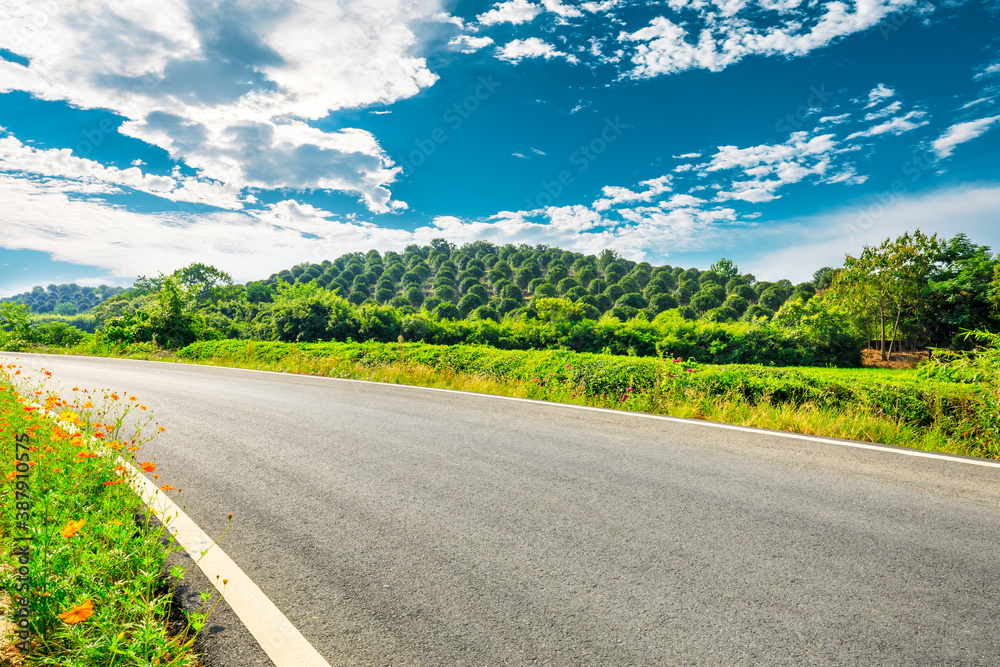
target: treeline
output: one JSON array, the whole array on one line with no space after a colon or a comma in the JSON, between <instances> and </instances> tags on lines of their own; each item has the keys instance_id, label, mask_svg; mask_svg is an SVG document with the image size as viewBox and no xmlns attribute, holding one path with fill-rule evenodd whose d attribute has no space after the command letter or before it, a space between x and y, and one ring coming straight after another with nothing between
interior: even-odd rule
<instances>
[{"instance_id":1,"label":"treeline","mask_svg":"<svg viewBox=\"0 0 1000 667\"><path fill-rule=\"evenodd\" d=\"M105 285L94 287L87 286L83 287L74 283L57 285L51 284L46 287L36 286L30 291L15 295L1 300L25 305L34 313L39 314L50 313L69 316L85 312L109 298L123 292L124 288Z\"/></svg>"},{"instance_id":2,"label":"treeline","mask_svg":"<svg viewBox=\"0 0 1000 667\"><path fill-rule=\"evenodd\" d=\"M824 267L805 283L759 281L724 258L706 270L630 261L610 249L593 256L544 246L496 245L481 241L458 247L442 239L396 252L349 253L332 260L301 264L261 280L238 285L217 268L196 263L168 275L138 279L132 287L91 309L99 340L115 345L150 342L162 347L179 348L198 340L243 339L306 342L334 340L484 344L503 349L566 349L580 352L691 358L707 362L737 362L779 365L858 365L862 346L877 338L943 347L969 345L962 337L963 330L996 330L1000 297L1000 264L987 247L971 243L963 234L944 241L917 232L869 249L840 268ZM66 338L65 331L50 322L51 333Z\"/></svg>"}]
</instances>

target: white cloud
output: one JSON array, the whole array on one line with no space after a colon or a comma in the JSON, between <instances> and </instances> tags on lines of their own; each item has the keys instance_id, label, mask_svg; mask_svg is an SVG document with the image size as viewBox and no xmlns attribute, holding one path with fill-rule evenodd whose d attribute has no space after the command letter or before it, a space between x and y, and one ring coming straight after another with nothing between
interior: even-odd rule
<instances>
[{"instance_id":1,"label":"white cloud","mask_svg":"<svg viewBox=\"0 0 1000 667\"><path fill-rule=\"evenodd\" d=\"M574 6L562 4L561 0L542 0L542 3L547 11L552 12L563 18L574 18L583 16L583 13Z\"/></svg>"},{"instance_id":2,"label":"white cloud","mask_svg":"<svg viewBox=\"0 0 1000 667\"><path fill-rule=\"evenodd\" d=\"M531 159L525 155L519 152L514 152L513 154L512 152L512 156L523 159Z\"/></svg>"},{"instance_id":3,"label":"white cloud","mask_svg":"<svg viewBox=\"0 0 1000 667\"><path fill-rule=\"evenodd\" d=\"M496 3L491 10L477 16L479 23L483 25L491 25L501 23L521 24L530 21L543 11L541 7L526 0L511 0L507 2Z\"/></svg>"},{"instance_id":4,"label":"white cloud","mask_svg":"<svg viewBox=\"0 0 1000 667\"><path fill-rule=\"evenodd\" d=\"M496 57L501 60L517 63L526 58L543 58L547 60L554 58L564 58L571 63L579 62L576 57L557 50L555 47L535 37L531 37L523 40L516 39L501 47L496 49Z\"/></svg>"},{"instance_id":5,"label":"white cloud","mask_svg":"<svg viewBox=\"0 0 1000 667\"><path fill-rule=\"evenodd\" d=\"M800 2L777 0L764 4L765 11L744 0L718 0L710 4L701 0L686 3L681 0L670 0L669 5L676 12L687 6L698 10L698 21L675 22L663 16L654 18L647 27L631 32L622 32L617 39L624 44L638 43L634 48L631 60L633 67L629 75L634 78L647 78L694 69L720 71L750 55L801 56L843 37L872 28L891 13L918 5L917 0L866 0L849 4L838 0L822 3L822 12L813 15L799 10Z\"/></svg>"},{"instance_id":6,"label":"white cloud","mask_svg":"<svg viewBox=\"0 0 1000 667\"><path fill-rule=\"evenodd\" d=\"M459 35L450 40L448 45L463 53L473 53L481 49L494 43L493 39L485 36L481 37L477 37L468 35Z\"/></svg>"},{"instance_id":7,"label":"white cloud","mask_svg":"<svg viewBox=\"0 0 1000 667\"><path fill-rule=\"evenodd\" d=\"M869 92L868 97L868 103L866 104L866 108L870 108L879 104L883 101L892 97L895 95L895 91L881 83L879 83L877 87Z\"/></svg>"},{"instance_id":8,"label":"white cloud","mask_svg":"<svg viewBox=\"0 0 1000 667\"><path fill-rule=\"evenodd\" d=\"M1000 73L1000 59L983 68L982 70L974 75L974 79L980 79L996 74Z\"/></svg>"},{"instance_id":9,"label":"white cloud","mask_svg":"<svg viewBox=\"0 0 1000 667\"><path fill-rule=\"evenodd\" d=\"M975 139L987 131L1000 120L1000 115L995 115L953 125L940 137L933 142L932 146L939 158L945 158L951 155L956 146Z\"/></svg>"},{"instance_id":10,"label":"white cloud","mask_svg":"<svg viewBox=\"0 0 1000 667\"><path fill-rule=\"evenodd\" d=\"M676 159L695 159L700 158L702 154L698 152L693 152L672 156Z\"/></svg>"},{"instance_id":11,"label":"white cloud","mask_svg":"<svg viewBox=\"0 0 1000 667\"><path fill-rule=\"evenodd\" d=\"M898 113L902 109L902 104L898 99L890 104L878 110L870 112L864 116L864 121L871 121Z\"/></svg>"},{"instance_id":12,"label":"white cloud","mask_svg":"<svg viewBox=\"0 0 1000 667\"><path fill-rule=\"evenodd\" d=\"M239 191L233 187L218 182L178 175L166 176L144 173L137 165L122 169L107 166L92 160L73 156L71 149L39 149L22 144L17 138L9 136L0 136L0 172L14 172L33 177L44 177L66 181L64 185L65 191L72 191L75 187L87 192L94 192L95 188L102 188L109 194L122 187L157 196L167 200L205 204L222 208L237 209L242 208Z\"/></svg>"},{"instance_id":13,"label":"white cloud","mask_svg":"<svg viewBox=\"0 0 1000 667\"><path fill-rule=\"evenodd\" d=\"M827 134L811 137L805 132L795 132L785 143L773 145L760 145L742 149L734 146L719 146L716 154L704 168L708 172L737 169L749 180L734 180L728 190L721 190L716 197L716 201L738 200L753 203L764 203L778 198L777 191L785 185L798 182L811 175L824 175L830 164L829 154L837 147L832 134Z\"/></svg>"},{"instance_id":14,"label":"white cloud","mask_svg":"<svg viewBox=\"0 0 1000 667\"><path fill-rule=\"evenodd\" d=\"M543 156L548 155L543 151L539 149L532 147L531 150L534 153L538 155Z\"/></svg>"},{"instance_id":15,"label":"white cloud","mask_svg":"<svg viewBox=\"0 0 1000 667\"><path fill-rule=\"evenodd\" d=\"M605 186L602 190L603 198L594 202L593 207L595 211L604 211L624 203L640 201L649 202L663 193L668 192L671 188L671 176L667 175L639 182L639 186L645 186L644 190L637 192L618 186Z\"/></svg>"},{"instance_id":16,"label":"white cloud","mask_svg":"<svg viewBox=\"0 0 1000 667\"><path fill-rule=\"evenodd\" d=\"M664 208L693 207L697 207L707 202L706 201L697 197L687 194L675 194L668 200L660 202L659 207Z\"/></svg>"},{"instance_id":17,"label":"white cloud","mask_svg":"<svg viewBox=\"0 0 1000 667\"><path fill-rule=\"evenodd\" d=\"M829 125L839 124L848 120L851 115L849 112L833 116L824 116L818 119L818 124L820 125L831 124Z\"/></svg>"},{"instance_id":18,"label":"white cloud","mask_svg":"<svg viewBox=\"0 0 1000 667\"><path fill-rule=\"evenodd\" d=\"M98 0L88 3L52 3L44 6L45 21L11 3L0 4L0 25L4 25L4 46L30 59L28 67L0 60L0 90L23 90L40 99L65 101L80 108L109 109L129 120L121 131L169 150L172 156L202 171L203 176L236 188L252 185L301 189L320 187L358 193L372 210L387 211L393 207L387 187L396 175L374 138L358 129L326 133L305 125L336 110L386 104L414 95L436 81L423 59L413 55L418 41L411 26L439 15L439 0L332 3L316 0L272 4L241 0L225 3L171 3L137 0L126 3Z\"/></svg>"},{"instance_id":19,"label":"white cloud","mask_svg":"<svg viewBox=\"0 0 1000 667\"><path fill-rule=\"evenodd\" d=\"M877 135L888 134L897 135L914 130L929 123L929 121L925 119L926 113L919 110L914 110L902 116L897 117L871 127L862 131L855 132L847 136L846 141L850 141L857 138L879 136Z\"/></svg>"}]
</instances>

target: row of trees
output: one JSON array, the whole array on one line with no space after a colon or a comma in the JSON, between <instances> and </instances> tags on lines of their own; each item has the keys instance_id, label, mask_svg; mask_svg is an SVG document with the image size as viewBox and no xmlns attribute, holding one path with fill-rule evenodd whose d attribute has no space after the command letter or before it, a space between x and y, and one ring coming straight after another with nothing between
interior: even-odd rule
<instances>
[{"instance_id":1,"label":"row of trees","mask_svg":"<svg viewBox=\"0 0 1000 667\"><path fill-rule=\"evenodd\" d=\"M277 284L299 285L310 284L334 291L356 306L368 302L432 311L447 319L475 317L495 319L509 314L517 317L527 312L534 298L564 298L580 305L592 319L608 313L619 319L629 319L644 310L650 318L677 307L685 318L725 322L769 318L790 298L810 299L818 290L815 281L794 285L790 281L758 282L751 274L741 274L733 262L724 259L706 271L626 260L610 249L593 256L540 246L498 246L481 241L458 248L439 238L427 246L409 246L401 253L355 253L317 264L302 264L248 286L251 299L269 300Z\"/></svg>"},{"instance_id":2,"label":"row of trees","mask_svg":"<svg viewBox=\"0 0 1000 667\"><path fill-rule=\"evenodd\" d=\"M57 285L51 284L46 287L36 286L30 291L0 300L25 305L35 314L52 313L62 315L72 315L86 311L107 299L123 292L124 288L105 285L97 287L82 287L74 283Z\"/></svg>"}]
</instances>

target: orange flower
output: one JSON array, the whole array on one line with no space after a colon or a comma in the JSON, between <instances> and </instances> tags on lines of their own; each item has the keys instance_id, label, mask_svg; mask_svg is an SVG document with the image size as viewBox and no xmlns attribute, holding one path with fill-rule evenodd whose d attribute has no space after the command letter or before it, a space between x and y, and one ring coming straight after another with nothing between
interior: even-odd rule
<instances>
[{"instance_id":1,"label":"orange flower","mask_svg":"<svg viewBox=\"0 0 1000 667\"><path fill-rule=\"evenodd\" d=\"M137 400L137 397L135 396L130 396L129 395L128 400L133 402Z\"/></svg>"},{"instance_id":2,"label":"orange flower","mask_svg":"<svg viewBox=\"0 0 1000 667\"><path fill-rule=\"evenodd\" d=\"M141 468L146 472L154 472L156 469L156 465L148 461L141 464Z\"/></svg>"},{"instance_id":3,"label":"orange flower","mask_svg":"<svg viewBox=\"0 0 1000 667\"><path fill-rule=\"evenodd\" d=\"M91 401L89 400L87 400L82 407L87 409L92 408L94 407Z\"/></svg>"},{"instance_id":4,"label":"orange flower","mask_svg":"<svg viewBox=\"0 0 1000 667\"><path fill-rule=\"evenodd\" d=\"M60 532L63 537L70 538L74 536L78 531L86 523L87 519L83 518L78 521L70 521L67 525L62 528Z\"/></svg>"},{"instance_id":5,"label":"orange flower","mask_svg":"<svg viewBox=\"0 0 1000 667\"><path fill-rule=\"evenodd\" d=\"M68 624L75 624L84 621L94 613L93 602L89 599L82 604L72 607L69 611L58 614L58 618Z\"/></svg>"},{"instance_id":6,"label":"orange flower","mask_svg":"<svg viewBox=\"0 0 1000 667\"><path fill-rule=\"evenodd\" d=\"M167 484L164 484L159 488L165 491L173 490L175 487L171 485Z\"/></svg>"},{"instance_id":7,"label":"orange flower","mask_svg":"<svg viewBox=\"0 0 1000 667\"><path fill-rule=\"evenodd\" d=\"M14 479L17 475L17 471L13 471L5 475L6 479L10 480Z\"/></svg>"},{"instance_id":8,"label":"orange flower","mask_svg":"<svg viewBox=\"0 0 1000 667\"><path fill-rule=\"evenodd\" d=\"M85 452L81 452L76 456L79 458L94 458L99 456L99 455L95 453Z\"/></svg>"},{"instance_id":9,"label":"orange flower","mask_svg":"<svg viewBox=\"0 0 1000 667\"><path fill-rule=\"evenodd\" d=\"M118 479L117 480L113 480L105 481L102 485L108 486L125 483L124 482L124 480Z\"/></svg>"},{"instance_id":10,"label":"orange flower","mask_svg":"<svg viewBox=\"0 0 1000 667\"><path fill-rule=\"evenodd\" d=\"M146 410L148 409L147 406L144 405L140 405L140 409L142 410Z\"/></svg>"},{"instance_id":11,"label":"orange flower","mask_svg":"<svg viewBox=\"0 0 1000 667\"><path fill-rule=\"evenodd\" d=\"M120 398L120 396L116 393L112 392L110 395L111 397L114 401L118 401Z\"/></svg>"},{"instance_id":12,"label":"orange flower","mask_svg":"<svg viewBox=\"0 0 1000 667\"><path fill-rule=\"evenodd\" d=\"M55 468L53 468L53 472L62 472L62 469L57 467Z\"/></svg>"},{"instance_id":13,"label":"orange flower","mask_svg":"<svg viewBox=\"0 0 1000 667\"><path fill-rule=\"evenodd\" d=\"M163 426L159 426L161 427L158 427L158 431L161 432L165 432L166 430Z\"/></svg>"},{"instance_id":14,"label":"orange flower","mask_svg":"<svg viewBox=\"0 0 1000 667\"><path fill-rule=\"evenodd\" d=\"M128 467L121 465L119 465L115 467L114 466L113 471L120 474L124 473L128 471Z\"/></svg>"},{"instance_id":15,"label":"orange flower","mask_svg":"<svg viewBox=\"0 0 1000 667\"><path fill-rule=\"evenodd\" d=\"M70 444L77 447L81 447L85 444L84 443L83 439L79 437L75 437L71 439Z\"/></svg>"}]
</instances>

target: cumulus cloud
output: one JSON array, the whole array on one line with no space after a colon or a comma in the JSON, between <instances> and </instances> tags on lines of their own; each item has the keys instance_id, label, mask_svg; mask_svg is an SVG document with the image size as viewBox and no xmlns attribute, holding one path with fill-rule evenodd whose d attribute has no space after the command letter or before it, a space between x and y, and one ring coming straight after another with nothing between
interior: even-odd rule
<instances>
[{"instance_id":1,"label":"cumulus cloud","mask_svg":"<svg viewBox=\"0 0 1000 667\"><path fill-rule=\"evenodd\" d=\"M612 186L607 186L602 189L603 198L594 202L593 207L595 211L604 211L624 203L640 201L649 202L660 195L670 190L671 176L666 175L656 178L642 181L637 185L644 186L644 190L636 192L624 187Z\"/></svg>"},{"instance_id":2,"label":"cumulus cloud","mask_svg":"<svg viewBox=\"0 0 1000 667\"><path fill-rule=\"evenodd\" d=\"M944 134L933 142L932 146L939 158L945 158L951 155L955 147L978 137L987 131L1000 120L1000 115L995 115L953 125L946 130Z\"/></svg>"},{"instance_id":3,"label":"cumulus cloud","mask_svg":"<svg viewBox=\"0 0 1000 667\"><path fill-rule=\"evenodd\" d=\"M183 176L176 172L170 176L144 173L137 165L122 169L75 156L70 149L39 149L22 144L16 137L0 135L0 172L15 173L31 177L43 177L64 182L64 191L78 190L91 193L102 187L107 194L120 192L120 187L153 195L167 200L203 204L224 208L237 209L242 207L239 190L219 182Z\"/></svg>"},{"instance_id":4,"label":"cumulus cloud","mask_svg":"<svg viewBox=\"0 0 1000 667\"><path fill-rule=\"evenodd\" d=\"M0 5L5 47L30 59L27 65L0 60L0 90L22 90L44 100L61 100L81 108L109 109L127 119L122 132L167 149L173 157L201 170L203 176L237 188L249 186L334 189L357 193L374 212L393 209L387 187L397 174L372 136L357 129L325 133L306 124L339 109L385 104L414 95L436 81L423 59L411 55L417 42L412 26L438 13L437 0L334 3L313 0L269 5L246 0L223 3L169 3L141 0L125 3L97 0L85 4L55 3L45 6L45 22L9 3ZM315 172L299 167L307 163Z\"/></svg>"},{"instance_id":5,"label":"cumulus cloud","mask_svg":"<svg viewBox=\"0 0 1000 667\"><path fill-rule=\"evenodd\" d=\"M507 2L496 3L489 11L477 16L479 23L486 26L501 23L521 24L530 21L543 11L539 5L531 3L526 0L511 0Z\"/></svg>"},{"instance_id":6,"label":"cumulus cloud","mask_svg":"<svg viewBox=\"0 0 1000 667\"><path fill-rule=\"evenodd\" d=\"M801 2L781 0L753 4L742 0L722 0L712 3L671 0L667 3L676 13L684 9L696 12L694 16L676 22L664 16L655 17L645 28L619 34L619 41L625 44L635 44L631 59L632 69L629 74L632 78L647 78L694 69L722 70L751 55L801 56L823 47L842 37L872 28L893 12L916 6L918 0L868 0L851 4L838 1L817 4L818 12L806 11Z\"/></svg>"},{"instance_id":7,"label":"cumulus cloud","mask_svg":"<svg viewBox=\"0 0 1000 667\"><path fill-rule=\"evenodd\" d=\"M558 50L552 45L547 43L536 37L531 37L526 39L516 39L501 47L497 48L496 55L498 59L510 62L515 64L526 58L543 58L547 60L554 58L564 58L571 63L579 62L576 56L568 54Z\"/></svg>"},{"instance_id":8,"label":"cumulus cloud","mask_svg":"<svg viewBox=\"0 0 1000 667\"><path fill-rule=\"evenodd\" d=\"M485 36L479 37L467 35L460 35L453 38L449 41L448 45L463 53L473 53L481 49L494 43L493 39Z\"/></svg>"}]
</instances>

